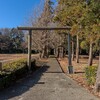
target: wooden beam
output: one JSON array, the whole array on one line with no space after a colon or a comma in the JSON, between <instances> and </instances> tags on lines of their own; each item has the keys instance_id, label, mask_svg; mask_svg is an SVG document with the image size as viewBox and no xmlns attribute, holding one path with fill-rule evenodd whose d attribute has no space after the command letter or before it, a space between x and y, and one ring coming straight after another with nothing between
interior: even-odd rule
<instances>
[{"instance_id":1,"label":"wooden beam","mask_svg":"<svg viewBox=\"0 0 100 100\"><path fill-rule=\"evenodd\" d=\"M68 30L72 28L68 26L66 27L58 27L60 28L56 27L55 28L51 27L45 27L47 28L44 27L40 28L34 27L17 27L19 31L20 30Z\"/></svg>"},{"instance_id":2,"label":"wooden beam","mask_svg":"<svg viewBox=\"0 0 100 100\"><path fill-rule=\"evenodd\" d=\"M31 70L31 50L32 38L32 30L29 30L28 39L28 58L27 63L29 71Z\"/></svg>"}]
</instances>

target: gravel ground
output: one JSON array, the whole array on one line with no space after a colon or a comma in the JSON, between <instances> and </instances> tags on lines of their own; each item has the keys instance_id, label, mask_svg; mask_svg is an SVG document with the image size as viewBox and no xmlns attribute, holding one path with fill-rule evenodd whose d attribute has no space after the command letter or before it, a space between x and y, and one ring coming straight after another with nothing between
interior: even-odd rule
<instances>
[{"instance_id":1,"label":"gravel ground","mask_svg":"<svg viewBox=\"0 0 100 100\"><path fill-rule=\"evenodd\" d=\"M86 90L82 87L80 86L74 81L65 75L62 71L58 63L55 58L51 58L50 60L49 58L49 63L45 66L40 69L32 75L18 82L13 86L5 90L1 91L0 92L0 100L99 100L99 99L91 94Z\"/></svg>"}]
</instances>

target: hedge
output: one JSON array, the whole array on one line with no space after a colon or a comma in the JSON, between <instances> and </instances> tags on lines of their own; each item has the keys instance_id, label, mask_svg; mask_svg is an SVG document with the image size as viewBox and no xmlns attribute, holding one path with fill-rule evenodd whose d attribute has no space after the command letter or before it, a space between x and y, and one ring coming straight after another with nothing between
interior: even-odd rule
<instances>
[{"instance_id":1,"label":"hedge","mask_svg":"<svg viewBox=\"0 0 100 100\"><path fill-rule=\"evenodd\" d=\"M26 75L27 75L28 72L27 61L26 59L21 59L10 63L4 64L2 68L2 71L0 71L0 89L2 89L9 86L14 83L17 82L15 81L21 78ZM34 70L35 67L36 69L35 65L35 61L33 58L32 63L33 68L30 69Z\"/></svg>"}]
</instances>

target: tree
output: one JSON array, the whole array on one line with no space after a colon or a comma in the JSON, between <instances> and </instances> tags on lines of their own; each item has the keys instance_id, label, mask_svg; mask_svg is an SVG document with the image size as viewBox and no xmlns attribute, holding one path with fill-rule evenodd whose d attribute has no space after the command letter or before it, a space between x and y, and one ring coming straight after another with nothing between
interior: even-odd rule
<instances>
[{"instance_id":1,"label":"tree","mask_svg":"<svg viewBox=\"0 0 100 100\"><path fill-rule=\"evenodd\" d=\"M23 38L24 40L24 35L22 31L17 32L19 31L17 29L3 28L5 29L0 29L0 30L2 34L0 34L0 51L3 53L10 53L21 52L22 50L22 44L21 46L22 42L24 42Z\"/></svg>"},{"instance_id":2,"label":"tree","mask_svg":"<svg viewBox=\"0 0 100 100\"><path fill-rule=\"evenodd\" d=\"M40 31L42 32L38 31L37 32L35 35L35 30L32 37L33 37L33 49L35 45L37 49L38 47L39 53L40 51L41 58L48 57L49 51L50 48L53 43L52 41L52 37L54 36L52 33L52 31ZM52 0L46 0L44 6L43 12L41 13L40 17L38 17L36 24L35 22L33 26L42 27L47 27L51 25L53 16L53 6L52 8L53 2L50 1Z\"/></svg>"},{"instance_id":3,"label":"tree","mask_svg":"<svg viewBox=\"0 0 100 100\"><path fill-rule=\"evenodd\" d=\"M76 35L76 43L77 41L76 45L77 43L76 48L76 61L78 64L79 60L79 37L80 33L81 19L84 9L83 11L84 7L83 6L84 1L83 3L84 0L75 0L77 1L71 0L61 0L57 2L59 3L57 4L59 4L57 9L57 13L55 19L57 21L62 25L65 26L69 25L68 26L72 27L71 31L69 32L73 35L72 36ZM73 28L75 28L75 31L73 31ZM73 56L73 51L72 53L72 58ZM72 51L74 50L73 48ZM73 41L72 42L73 44Z\"/></svg>"},{"instance_id":4,"label":"tree","mask_svg":"<svg viewBox=\"0 0 100 100\"><path fill-rule=\"evenodd\" d=\"M0 29L1 33L0 31L1 35L0 33L0 52L3 53L7 53L9 50L9 45L10 41L8 33L9 34L10 33L10 29L8 28L3 28L5 29Z\"/></svg>"},{"instance_id":5,"label":"tree","mask_svg":"<svg viewBox=\"0 0 100 100\"><path fill-rule=\"evenodd\" d=\"M93 61L93 48L96 42L100 37L100 28L99 30L100 24L100 17L99 19L100 13L100 8L99 10L100 6L100 5L99 1L91 0L90 0L88 4L88 6L87 4L85 10L84 8L84 13L82 18L82 22L84 31L84 36L85 36L87 41L89 42L90 46L89 53L89 57L88 66L91 66Z\"/></svg>"},{"instance_id":6,"label":"tree","mask_svg":"<svg viewBox=\"0 0 100 100\"><path fill-rule=\"evenodd\" d=\"M88 66L92 65L93 57L92 58L93 54L93 50L94 46L97 42L98 38L100 38L100 31L99 33L100 25L100 3L99 3L100 1L98 0L94 1L96 0L75 0L77 1L71 0L59 0L58 2L57 13L55 17L55 20L59 22L60 25L67 26L67 25L72 27L71 31L72 29L73 31L73 27L76 26L77 26L76 31L70 32L71 33L75 34L76 36L76 61L78 64L79 60L79 41L80 35L83 35L86 41L90 44L89 57Z\"/></svg>"},{"instance_id":7,"label":"tree","mask_svg":"<svg viewBox=\"0 0 100 100\"><path fill-rule=\"evenodd\" d=\"M21 44L24 40L23 41L24 35L22 31L18 31L18 30L14 28L12 29L11 30L11 31L9 35L11 43L10 43L9 47L10 49L18 51L18 50L23 49L21 47L22 45Z\"/></svg>"},{"instance_id":8,"label":"tree","mask_svg":"<svg viewBox=\"0 0 100 100\"><path fill-rule=\"evenodd\" d=\"M52 4L54 3L50 1L52 0L46 0L45 3L43 11L39 19L40 25L42 27L48 27L52 21L53 15L53 9ZM43 36L44 40L44 41L43 45L44 43L43 47L41 58L42 56L42 58L47 57L48 59L49 47L49 40L48 40L50 36L50 31L44 31L43 34L44 38Z\"/></svg>"}]
</instances>

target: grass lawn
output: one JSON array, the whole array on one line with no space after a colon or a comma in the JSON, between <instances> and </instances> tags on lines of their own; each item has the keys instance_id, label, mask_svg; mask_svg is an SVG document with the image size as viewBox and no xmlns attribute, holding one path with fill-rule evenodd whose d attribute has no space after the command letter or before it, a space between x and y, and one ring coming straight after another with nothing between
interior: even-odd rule
<instances>
[{"instance_id":1,"label":"grass lawn","mask_svg":"<svg viewBox=\"0 0 100 100\"><path fill-rule=\"evenodd\" d=\"M28 54L0 54L0 61L9 60L14 60L23 58L27 58ZM38 56L38 54L32 54L32 56Z\"/></svg>"}]
</instances>

